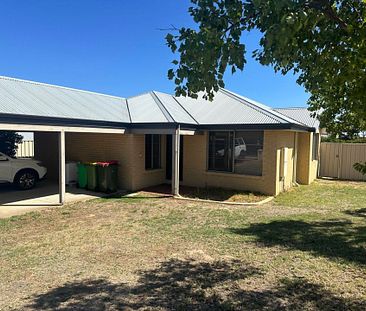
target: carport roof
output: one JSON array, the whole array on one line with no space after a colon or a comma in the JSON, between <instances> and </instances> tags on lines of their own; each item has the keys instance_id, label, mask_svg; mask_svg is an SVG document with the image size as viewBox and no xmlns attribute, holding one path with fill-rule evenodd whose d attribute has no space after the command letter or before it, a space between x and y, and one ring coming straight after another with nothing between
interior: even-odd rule
<instances>
[{"instance_id":1,"label":"carport roof","mask_svg":"<svg viewBox=\"0 0 366 311\"><path fill-rule=\"evenodd\" d=\"M4 77L0 77L0 113L6 114L47 118L81 119L86 120L113 122L129 122L129 117L126 104L125 99L106 95L74 89L51 85L47 84Z\"/></svg>"},{"instance_id":2,"label":"carport roof","mask_svg":"<svg viewBox=\"0 0 366 311\"><path fill-rule=\"evenodd\" d=\"M154 91L128 98L118 97L58 86L0 76L0 121L6 117L7 122L13 119L34 120L38 119L38 123L53 120L60 122L79 122L83 125L87 126L89 122L102 126L106 123L127 127L156 125L167 126L174 126L178 124L195 128L235 127L252 128L294 128L308 130L313 126L298 121L269 107L224 89L220 89L212 101L204 100L201 95L197 100L187 97L177 97L164 93Z\"/></svg>"}]
</instances>

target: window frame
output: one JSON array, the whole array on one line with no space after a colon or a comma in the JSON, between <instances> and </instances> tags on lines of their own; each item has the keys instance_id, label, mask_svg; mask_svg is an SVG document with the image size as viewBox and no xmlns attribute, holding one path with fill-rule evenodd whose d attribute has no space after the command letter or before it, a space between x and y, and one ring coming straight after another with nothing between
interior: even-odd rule
<instances>
[{"instance_id":1,"label":"window frame","mask_svg":"<svg viewBox=\"0 0 366 311\"><path fill-rule=\"evenodd\" d=\"M262 168L261 173L260 175L250 174L244 174L235 172L235 143L236 133L239 132L261 132L263 136L262 146L262 150L264 150L264 130L215 130L213 131L208 131L207 140L206 161L206 171L209 172L216 173L231 174L241 176L258 177L262 177L263 175L263 157L262 160ZM212 132L231 132L232 142L233 149L231 153L231 162L232 160L231 170L219 170L211 169L210 166L210 133L214 133Z\"/></svg>"},{"instance_id":2,"label":"window frame","mask_svg":"<svg viewBox=\"0 0 366 311\"><path fill-rule=\"evenodd\" d=\"M317 133L314 132L312 136L312 161L316 161L319 160L319 151L320 135L321 134Z\"/></svg>"},{"instance_id":3,"label":"window frame","mask_svg":"<svg viewBox=\"0 0 366 311\"><path fill-rule=\"evenodd\" d=\"M234 143L234 135L235 135L234 131L220 130L217 131L209 131L208 134L209 132L207 143L207 156L206 167L207 171L216 172L229 173L233 173L233 167L234 161L233 163L233 158L229 160L231 160L231 171L227 170L210 169L209 167L210 165L210 158L209 160L210 154L210 133L215 133L219 132L224 133L228 133L230 138L230 134L232 138L232 144ZM233 145L231 145L232 146L233 148Z\"/></svg>"},{"instance_id":4,"label":"window frame","mask_svg":"<svg viewBox=\"0 0 366 311\"><path fill-rule=\"evenodd\" d=\"M147 171L158 170L162 168L161 153L162 146L161 145L161 135L159 134L145 134L144 137L145 158L145 170ZM154 165L154 152L157 148L154 148L154 138L155 136L158 140L158 164L156 168ZM150 152L149 159L150 165L148 168L147 163L148 163L147 154L147 136L151 136L151 154Z\"/></svg>"}]
</instances>

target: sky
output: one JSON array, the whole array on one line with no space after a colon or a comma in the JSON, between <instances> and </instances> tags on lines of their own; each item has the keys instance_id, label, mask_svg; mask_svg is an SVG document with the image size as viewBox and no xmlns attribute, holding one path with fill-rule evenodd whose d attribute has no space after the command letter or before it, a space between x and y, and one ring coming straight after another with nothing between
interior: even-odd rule
<instances>
[{"instance_id":1,"label":"sky","mask_svg":"<svg viewBox=\"0 0 366 311\"><path fill-rule=\"evenodd\" d=\"M174 94L174 83L167 79L167 71L170 67L174 56L166 45L164 38L167 32L163 30L173 25L177 27L195 27L187 11L190 4L189 0L77 0L2 0L0 15L0 75L59 85L125 97L137 95L147 91L155 90ZM291 74L284 76L274 73L272 68L262 66L251 58L249 52L248 62L243 72L225 74L225 88L272 107L305 106L309 96L302 87L296 84L296 77ZM259 33L243 35L243 41L247 46L247 50L251 51L258 47Z\"/></svg>"}]
</instances>

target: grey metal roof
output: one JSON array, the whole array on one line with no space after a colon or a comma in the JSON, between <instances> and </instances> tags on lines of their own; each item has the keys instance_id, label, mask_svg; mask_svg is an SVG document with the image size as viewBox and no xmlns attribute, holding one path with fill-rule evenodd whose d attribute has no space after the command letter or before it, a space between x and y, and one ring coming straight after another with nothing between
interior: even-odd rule
<instances>
[{"instance_id":1,"label":"grey metal roof","mask_svg":"<svg viewBox=\"0 0 366 311\"><path fill-rule=\"evenodd\" d=\"M176 123L180 123L191 124L197 125L198 123L192 116L180 103L177 99L177 98L169 94L164 93L160 92L154 92L160 102L162 103L169 114Z\"/></svg>"},{"instance_id":2,"label":"grey metal roof","mask_svg":"<svg viewBox=\"0 0 366 311\"><path fill-rule=\"evenodd\" d=\"M0 113L31 116L88 120L114 122L130 122L126 104L123 98L68 88L41 83L10 78L0 76Z\"/></svg>"},{"instance_id":3,"label":"grey metal roof","mask_svg":"<svg viewBox=\"0 0 366 311\"><path fill-rule=\"evenodd\" d=\"M296 121L309 127L312 127L317 129L321 126L319 120L311 115L312 113L307 108L299 107L293 107L289 108L279 108L273 109L284 115Z\"/></svg>"},{"instance_id":4,"label":"grey metal roof","mask_svg":"<svg viewBox=\"0 0 366 311\"><path fill-rule=\"evenodd\" d=\"M282 110L278 111L259 103L224 89L219 90L212 101L204 100L201 95L197 100L187 97L175 97L171 95L155 91L128 98L124 98L68 88L46 84L4 77L0 77L0 116L13 115L20 116L24 118L31 117L56 118L66 120L75 120L117 122L132 126L136 124L158 124L167 125L182 124L192 126L203 126L231 125L235 126L246 125L258 125L278 127L284 125L287 129L291 126L304 127L313 127L315 123L311 123L303 119L298 119Z\"/></svg>"},{"instance_id":5,"label":"grey metal roof","mask_svg":"<svg viewBox=\"0 0 366 311\"><path fill-rule=\"evenodd\" d=\"M131 117L131 123L167 123L169 122L167 118L162 110L158 105L151 92L128 98L127 101Z\"/></svg>"}]
</instances>

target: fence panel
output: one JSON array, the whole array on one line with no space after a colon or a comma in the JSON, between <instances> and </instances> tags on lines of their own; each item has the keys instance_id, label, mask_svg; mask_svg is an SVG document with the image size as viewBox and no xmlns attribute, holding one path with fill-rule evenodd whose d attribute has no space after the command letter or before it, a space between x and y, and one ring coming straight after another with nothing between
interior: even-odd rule
<instances>
[{"instance_id":1,"label":"fence panel","mask_svg":"<svg viewBox=\"0 0 366 311\"><path fill-rule=\"evenodd\" d=\"M330 177L342 179L355 180L366 180L366 176L364 176L358 172L353 168L353 164L357 162L366 162L366 144L346 143L334 143L322 142L320 149L320 176L325 177Z\"/></svg>"},{"instance_id":2,"label":"fence panel","mask_svg":"<svg viewBox=\"0 0 366 311\"><path fill-rule=\"evenodd\" d=\"M16 157L21 158L29 158L34 157L34 141L32 140L26 140L19 144L18 145L17 151L16 153Z\"/></svg>"}]
</instances>

